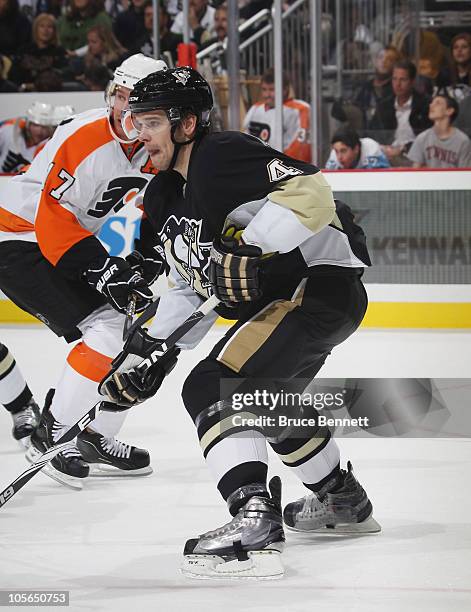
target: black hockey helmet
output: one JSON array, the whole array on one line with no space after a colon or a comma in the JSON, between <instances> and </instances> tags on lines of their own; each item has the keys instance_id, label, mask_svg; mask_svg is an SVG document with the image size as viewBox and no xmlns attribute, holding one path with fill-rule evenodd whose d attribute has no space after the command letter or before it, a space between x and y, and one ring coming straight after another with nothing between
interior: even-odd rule
<instances>
[{"instance_id":1,"label":"black hockey helmet","mask_svg":"<svg viewBox=\"0 0 471 612\"><path fill-rule=\"evenodd\" d=\"M201 128L208 127L210 122L210 113L213 107L213 96L209 85L199 72L190 67L181 67L162 71L154 72L138 82L134 87L129 99L129 108L132 114L156 110L165 110L172 125L176 125L188 112L194 113L198 121L197 125Z\"/></svg>"}]
</instances>

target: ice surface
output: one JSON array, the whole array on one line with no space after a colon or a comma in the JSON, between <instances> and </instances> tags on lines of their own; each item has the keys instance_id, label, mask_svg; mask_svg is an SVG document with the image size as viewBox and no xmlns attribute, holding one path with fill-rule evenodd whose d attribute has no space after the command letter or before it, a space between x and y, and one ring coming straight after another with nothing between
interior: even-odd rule
<instances>
[{"instance_id":1,"label":"ice surface","mask_svg":"<svg viewBox=\"0 0 471 612\"><path fill-rule=\"evenodd\" d=\"M351 458L357 475L373 501L376 517L384 529L378 536L324 538L288 533L284 562L287 571L283 580L263 583L205 582L183 579L178 569L185 540L227 521L227 512L206 470L192 424L181 403L179 390L187 372L203 357L221 332L221 328L212 332L199 348L185 354L157 397L132 411L119 438L151 450L154 475L139 479L88 480L82 492L70 491L39 473L0 513L0 589L70 589L70 610L219 612L302 611L471 611L471 492L470 488L471 446L470 440L350 439L340 441L344 459ZM329 377L471 377L471 333L361 331L335 350L320 374ZM48 388L56 383L68 347L44 328L33 327L0 329L0 338L12 351L41 403ZM0 490L26 467L24 458L10 434L11 416L0 410ZM271 473L283 476L285 502L303 495L302 487L274 455L271 461Z\"/></svg>"}]
</instances>

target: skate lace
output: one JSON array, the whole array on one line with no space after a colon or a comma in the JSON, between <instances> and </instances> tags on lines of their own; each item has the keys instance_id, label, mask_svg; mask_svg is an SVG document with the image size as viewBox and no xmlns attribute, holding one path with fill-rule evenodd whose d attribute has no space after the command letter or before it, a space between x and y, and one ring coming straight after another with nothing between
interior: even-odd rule
<instances>
[{"instance_id":1,"label":"skate lace","mask_svg":"<svg viewBox=\"0 0 471 612\"><path fill-rule=\"evenodd\" d=\"M62 455L67 458L77 458L81 459L82 458L80 453L76 446L75 440L68 443L67 444L61 452Z\"/></svg>"},{"instance_id":2,"label":"skate lace","mask_svg":"<svg viewBox=\"0 0 471 612\"><path fill-rule=\"evenodd\" d=\"M314 493L309 493L311 494L306 495L304 499L304 503L299 515L303 517L308 517L312 516L315 511L319 508L320 503L317 497Z\"/></svg>"},{"instance_id":3,"label":"skate lace","mask_svg":"<svg viewBox=\"0 0 471 612\"><path fill-rule=\"evenodd\" d=\"M114 438L104 438L104 436L101 440L101 445L104 451L116 457L129 459L132 450L132 446L118 440Z\"/></svg>"},{"instance_id":4,"label":"skate lace","mask_svg":"<svg viewBox=\"0 0 471 612\"><path fill-rule=\"evenodd\" d=\"M12 415L15 426L20 427L26 424L31 424L36 420L36 416L32 408L28 406L23 410L19 412Z\"/></svg>"}]
</instances>

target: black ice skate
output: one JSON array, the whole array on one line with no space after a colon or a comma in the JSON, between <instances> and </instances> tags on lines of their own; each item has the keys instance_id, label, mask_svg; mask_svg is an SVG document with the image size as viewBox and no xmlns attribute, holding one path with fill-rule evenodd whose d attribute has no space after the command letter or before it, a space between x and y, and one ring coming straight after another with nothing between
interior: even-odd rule
<instances>
[{"instance_id":1,"label":"black ice skate","mask_svg":"<svg viewBox=\"0 0 471 612\"><path fill-rule=\"evenodd\" d=\"M83 460L77 448L75 440L71 442L43 468L42 472L58 482L74 489L82 489L82 482L89 474L89 466ZM67 427L55 420L50 410L50 406L54 395L54 390L52 389L47 393L45 404L40 419L39 425L31 437L31 445L26 454L27 461L34 462L43 453L53 445L55 441L67 430Z\"/></svg>"},{"instance_id":2,"label":"black ice skate","mask_svg":"<svg viewBox=\"0 0 471 612\"><path fill-rule=\"evenodd\" d=\"M77 446L82 456L90 465L90 476L144 476L152 473L152 469L150 465L150 456L147 450L138 448L112 438L106 438L100 434L91 431L85 430L77 437Z\"/></svg>"},{"instance_id":3,"label":"black ice skate","mask_svg":"<svg viewBox=\"0 0 471 612\"><path fill-rule=\"evenodd\" d=\"M285 507L283 515L285 523L289 529L300 532L342 534L358 534L377 533L381 531L381 527L372 516L373 507L365 491L353 475L351 462L347 463L347 471L341 470L341 477L340 487L333 492L328 492L329 482L325 487L327 491L322 491L318 494L311 493L300 499L290 503Z\"/></svg>"},{"instance_id":4,"label":"black ice skate","mask_svg":"<svg viewBox=\"0 0 471 612\"><path fill-rule=\"evenodd\" d=\"M184 551L184 559L181 570L184 575L194 578L233 579L275 579L283 577L284 570L281 560L281 555L285 538L281 510L281 480L275 476L270 483L271 498L262 483L239 488L229 499L228 504L231 508L231 498L244 499L250 495L250 497L230 522L213 531L209 531L195 539L187 540Z\"/></svg>"},{"instance_id":5,"label":"black ice skate","mask_svg":"<svg viewBox=\"0 0 471 612\"><path fill-rule=\"evenodd\" d=\"M32 397L27 404L20 410L11 414L13 421L13 425L12 434L15 440L17 440L23 448L28 448L30 444L30 438L33 432L38 426L40 418L40 409Z\"/></svg>"}]
</instances>

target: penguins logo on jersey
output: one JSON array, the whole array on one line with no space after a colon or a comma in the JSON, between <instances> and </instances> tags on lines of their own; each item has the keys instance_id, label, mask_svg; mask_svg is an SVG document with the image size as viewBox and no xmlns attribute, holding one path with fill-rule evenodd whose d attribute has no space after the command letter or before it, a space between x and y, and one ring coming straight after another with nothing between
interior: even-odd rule
<instances>
[{"instance_id":1,"label":"penguins logo on jersey","mask_svg":"<svg viewBox=\"0 0 471 612\"><path fill-rule=\"evenodd\" d=\"M209 298L211 285L208 277L208 271L212 241L206 242L201 241L202 225L202 220L189 219L185 217L177 218L172 214L164 224L163 230L158 234L167 255L174 263L180 275L191 288L201 295Z\"/></svg>"}]
</instances>

